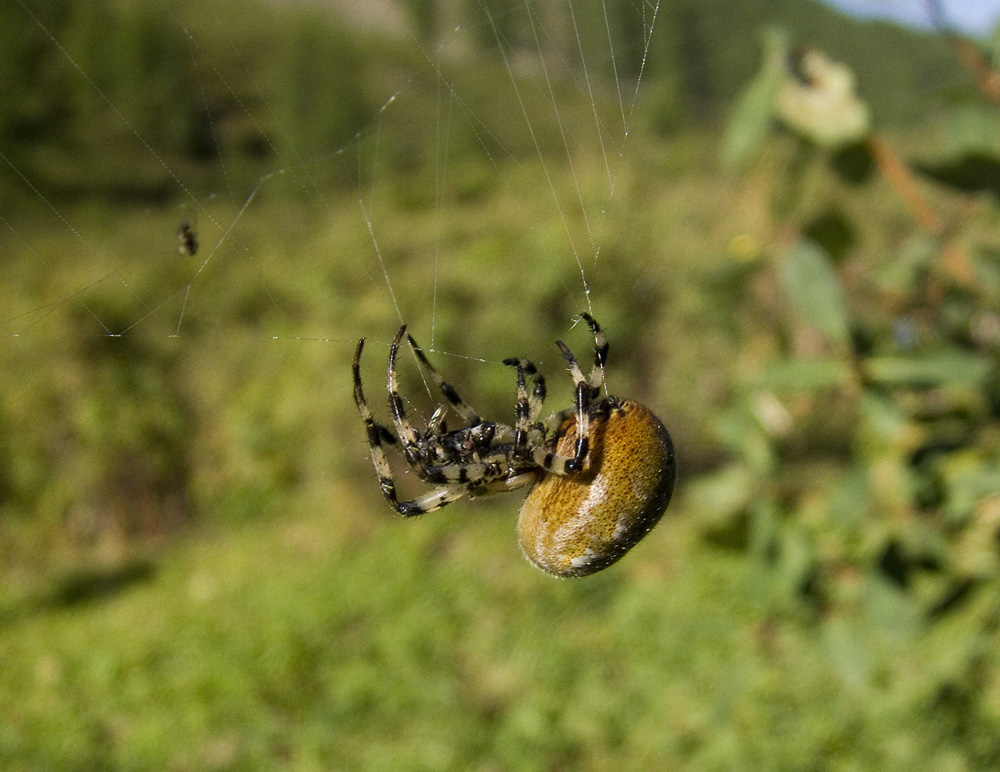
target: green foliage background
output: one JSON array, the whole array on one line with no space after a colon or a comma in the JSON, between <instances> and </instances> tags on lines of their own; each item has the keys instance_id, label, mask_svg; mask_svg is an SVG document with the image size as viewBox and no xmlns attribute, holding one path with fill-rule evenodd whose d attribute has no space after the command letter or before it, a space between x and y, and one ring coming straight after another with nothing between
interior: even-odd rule
<instances>
[{"instance_id":1,"label":"green foliage background","mask_svg":"<svg viewBox=\"0 0 1000 772\"><path fill-rule=\"evenodd\" d=\"M511 79L500 53L534 45L519 3L405 3L406 35L343 23L314 6L48 1L0 5L0 124L4 338L0 355L0 767L15 769L395 769L988 770L1000 765L998 537L1000 521L1000 233L995 202L998 117L941 37L848 20L813 2L663 2L644 65L641 14L578 3L579 42L558 14L546 17L546 51L574 162L567 165L558 123L538 119L531 135L497 91ZM610 334L612 391L647 402L668 424L680 453L681 482L665 521L620 564L587 580L555 582L524 563L513 536L517 496L463 503L410 523L391 518L379 495L350 391L350 359L357 338L369 336L365 375L376 407L386 345L398 324L359 204L370 190L378 244L403 317L434 349L462 354L435 361L485 415L511 415L513 385L503 357L528 355L548 372L552 406L569 403L554 338L585 351L588 340L567 321L581 309L580 270L565 242L592 230L599 257L582 250L596 315ZM774 127L761 43L768 23L851 64L878 128L909 164L942 227L924 228L862 149L833 155ZM613 75L630 88L642 68L641 93L609 202L603 156L581 128L618 110ZM602 217L559 216L537 168L542 156L554 190ZM178 256L173 235L180 219L194 220L202 248L195 259ZM444 52L457 22L465 23L486 53ZM548 96L522 77L526 113L546 115ZM596 102L584 99L578 48L584 49ZM425 413L414 371L403 382ZM461 98L444 108L442 81Z\"/></svg>"}]
</instances>

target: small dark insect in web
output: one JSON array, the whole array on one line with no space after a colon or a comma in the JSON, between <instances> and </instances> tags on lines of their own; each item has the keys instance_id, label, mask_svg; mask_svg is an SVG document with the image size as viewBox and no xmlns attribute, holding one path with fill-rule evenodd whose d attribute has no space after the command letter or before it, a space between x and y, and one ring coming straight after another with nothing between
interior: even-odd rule
<instances>
[{"instance_id":1,"label":"small dark insect in web","mask_svg":"<svg viewBox=\"0 0 1000 772\"><path fill-rule=\"evenodd\" d=\"M179 254L186 256L194 256L197 252L199 244L194 230L190 223L182 221L177 230L178 248Z\"/></svg>"}]
</instances>

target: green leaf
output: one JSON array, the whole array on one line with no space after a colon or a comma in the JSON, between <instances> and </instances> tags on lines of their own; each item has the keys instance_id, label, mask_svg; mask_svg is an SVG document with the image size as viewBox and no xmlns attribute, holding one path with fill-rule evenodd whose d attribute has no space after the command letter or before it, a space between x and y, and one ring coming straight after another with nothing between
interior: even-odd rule
<instances>
[{"instance_id":1,"label":"green leaf","mask_svg":"<svg viewBox=\"0 0 1000 772\"><path fill-rule=\"evenodd\" d=\"M754 473L760 475L769 474L773 469L775 459L770 439L765 433L760 423L750 410L743 407L735 407L721 412L713 422L715 433L720 441L739 456L743 463Z\"/></svg>"},{"instance_id":2,"label":"green leaf","mask_svg":"<svg viewBox=\"0 0 1000 772\"><path fill-rule=\"evenodd\" d=\"M802 316L826 336L831 342L845 344L849 342L848 318L840 283L833 269L828 254L816 244L807 240L800 240L787 251L782 262L781 281L786 295Z\"/></svg>"},{"instance_id":3,"label":"green leaf","mask_svg":"<svg viewBox=\"0 0 1000 772\"><path fill-rule=\"evenodd\" d=\"M758 377L756 384L761 388L777 390L816 391L842 386L849 382L851 375L850 362L840 358L817 360L779 360L768 364Z\"/></svg>"},{"instance_id":4,"label":"green leaf","mask_svg":"<svg viewBox=\"0 0 1000 772\"><path fill-rule=\"evenodd\" d=\"M760 496L749 505L748 546L750 553L763 559L767 558L780 536L781 514L776 504L771 498Z\"/></svg>"},{"instance_id":5,"label":"green leaf","mask_svg":"<svg viewBox=\"0 0 1000 772\"><path fill-rule=\"evenodd\" d=\"M859 446L862 456L871 459L885 459L902 454L914 444L915 433L910 420L897 403L872 389L865 392L861 402Z\"/></svg>"},{"instance_id":6,"label":"green leaf","mask_svg":"<svg viewBox=\"0 0 1000 772\"><path fill-rule=\"evenodd\" d=\"M765 54L763 66L738 99L728 119L721 146L721 161L725 169L738 170L744 167L763 143L771 127L776 96L786 75L783 64L787 50L785 35L778 30L768 30L765 40Z\"/></svg>"},{"instance_id":7,"label":"green leaf","mask_svg":"<svg viewBox=\"0 0 1000 772\"><path fill-rule=\"evenodd\" d=\"M818 155L817 146L797 136L794 151L783 174L778 175L772 197L772 209L775 220L791 220L796 209L802 205L810 176L810 172Z\"/></svg>"},{"instance_id":8,"label":"green leaf","mask_svg":"<svg viewBox=\"0 0 1000 772\"><path fill-rule=\"evenodd\" d=\"M753 473L746 467L738 463L734 463L715 472L705 475L688 486L687 503L709 521L719 523L729 520L744 511L758 493L759 485Z\"/></svg>"},{"instance_id":9,"label":"green leaf","mask_svg":"<svg viewBox=\"0 0 1000 772\"><path fill-rule=\"evenodd\" d=\"M840 262L857 241L856 231L853 225L838 207L829 207L810 221L802 230L803 235L823 248L835 262Z\"/></svg>"},{"instance_id":10,"label":"green leaf","mask_svg":"<svg viewBox=\"0 0 1000 772\"><path fill-rule=\"evenodd\" d=\"M870 488L871 483L868 468L862 464L857 464L848 468L831 489L827 505L829 520L834 529L845 532L857 532L865 527L865 520L869 514L871 497Z\"/></svg>"},{"instance_id":11,"label":"green leaf","mask_svg":"<svg viewBox=\"0 0 1000 772\"><path fill-rule=\"evenodd\" d=\"M981 246L978 252L970 256L977 279L984 291L1000 296L1000 252L987 246Z\"/></svg>"},{"instance_id":12,"label":"green leaf","mask_svg":"<svg viewBox=\"0 0 1000 772\"><path fill-rule=\"evenodd\" d=\"M963 385L976 385L983 382L991 370L990 359L955 349L945 349L940 351L904 356L883 356L866 359L862 365L865 376L872 381L885 385L935 386L948 384Z\"/></svg>"},{"instance_id":13,"label":"green leaf","mask_svg":"<svg viewBox=\"0 0 1000 772\"><path fill-rule=\"evenodd\" d=\"M1000 160L995 155L978 152L972 152L941 163L916 163L915 168L921 173L941 183L963 192L986 192L1000 198Z\"/></svg>"},{"instance_id":14,"label":"green leaf","mask_svg":"<svg viewBox=\"0 0 1000 772\"><path fill-rule=\"evenodd\" d=\"M905 639L914 634L919 621L918 611L911 598L896 585L877 575L867 575L864 584L864 599L865 617L874 628L897 637Z\"/></svg>"},{"instance_id":15,"label":"green leaf","mask_svg":"<svg viewBox=\"0 0 1000 772\"><path fill-rule=\"evenodd\" d=\"M841 616L831 616L821 628L822 636L821 640L828 660L845 685L855 689L863 687L871 679L870 645L867 640L866 629L859 630L857 622Z\"/></svg>"},{"instance_id":16,"label":"green leaf","mask_svg":"<svg viewBox=\"0 0 1000 772\"><path fill-rule=\"evenodd\" d=\"M875 275L877 280L885 289L895 292L903 293L916 291L924 274L940 251L940 246L936 239L924 234L917 234L907 239L898 250L896 258L878 270Z\"/></svg>"},{"instance_id":17,"label":"green leaf","mask_svg":"<svg viewBox=\"0 0 1000 772\"><path fill-rule=\"evenodd\" d=\"M868 181L873 176L875 168L873 159L864 142L859 141L839 148L832 152L829 158L830 167L839 175L841 179L850 184L861 184Z\"/></svg>"},{"instance_id":18,"label":"green leaf","mask_svg":"<svg viewBox=\"0 0 1000 772\"><path fill-rule=\"evenodd\" d=\"M995 108L985 103L978 97L969 101L951 105L941 115L943 142L946 152L953 156L958 156L969 153L976 153L990 155L995 154L997 136L999 128Z\"/></svg>"},{"instance_id":19,"label":"green leaf","mask_svg":"<svg viewBox=\"0 0 1000 772\"><path fill-rule=\"evenodd\" d=\"M782 531L779 546L779 572L783 579L787 590L792 593L798 593L802 591L811 574L815 568L817 558L814 540L802 525L792 525Z\"/></svg>"},{"instance_id":20,"label":"green leaf","mask_svg":"<svg viewBox=\"0 0 1000 772\"><path fill-rule=\"evenodd\" d=\"M977 505L988 497L1000 490L1000 466L992 459L985 457L978 450L971 449L950 454L939 465L940 476L946 492L945 512L955 519L969 517Z\"/></svg>"}]
</instances>

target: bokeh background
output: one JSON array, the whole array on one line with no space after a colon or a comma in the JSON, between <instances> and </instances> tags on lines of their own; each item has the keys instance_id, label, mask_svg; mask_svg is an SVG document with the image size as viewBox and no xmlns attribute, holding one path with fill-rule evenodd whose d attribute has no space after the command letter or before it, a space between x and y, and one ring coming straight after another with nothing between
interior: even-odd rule
<instances>
[{"instance_id":1,"label":"bokeh background","mask_svg":"<svg viewBox=\"0 0 1000 772\"><path fill-rule=\"evenodd\" d=\"M1000 38L956 4L908 4L909 27L867 16L898 10L891 3L852 3L853 17L812 0L671 0L613 3L498 0L385 0L375 3L12 0L0 6L0 768L14 770L988 770L1000 768ZM451 382L486 416L512 419L514 383L503 357L528 356L547 374L553 412L572 400L556 337L584 356L590 341L572 317L589 308L609 333L608 387L650 406L673 432L681 476L665 520L619 564L584 580L555 581L524 562L513 531L522 492L458 503L440 512L403 522L382 501L351 392L350 364L358 337L369 339L363 369L371 404L385 417L384 370L389 341L404 320ZM406 357L402 382L412 414L426 419L437 401ZM421 490L399 466L405 492Z\"/></svg>"}]
</instances>

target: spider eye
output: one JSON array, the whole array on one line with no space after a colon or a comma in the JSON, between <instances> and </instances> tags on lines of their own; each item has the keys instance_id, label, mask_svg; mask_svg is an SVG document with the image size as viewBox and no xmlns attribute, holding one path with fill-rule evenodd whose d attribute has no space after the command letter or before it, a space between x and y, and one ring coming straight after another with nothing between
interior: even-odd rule
<instances>
[{"instance_id":1,"label":"spider eye","mask_svg":"<svg viewBox=\"0 0 1000 772\"><path fill-rule=\"evenodd\" d=\"M495 433L495 425L491 423L482 425L480 432L480 441L485 444L489 444L493 440Z\"/></svg>"}]
</instances>

